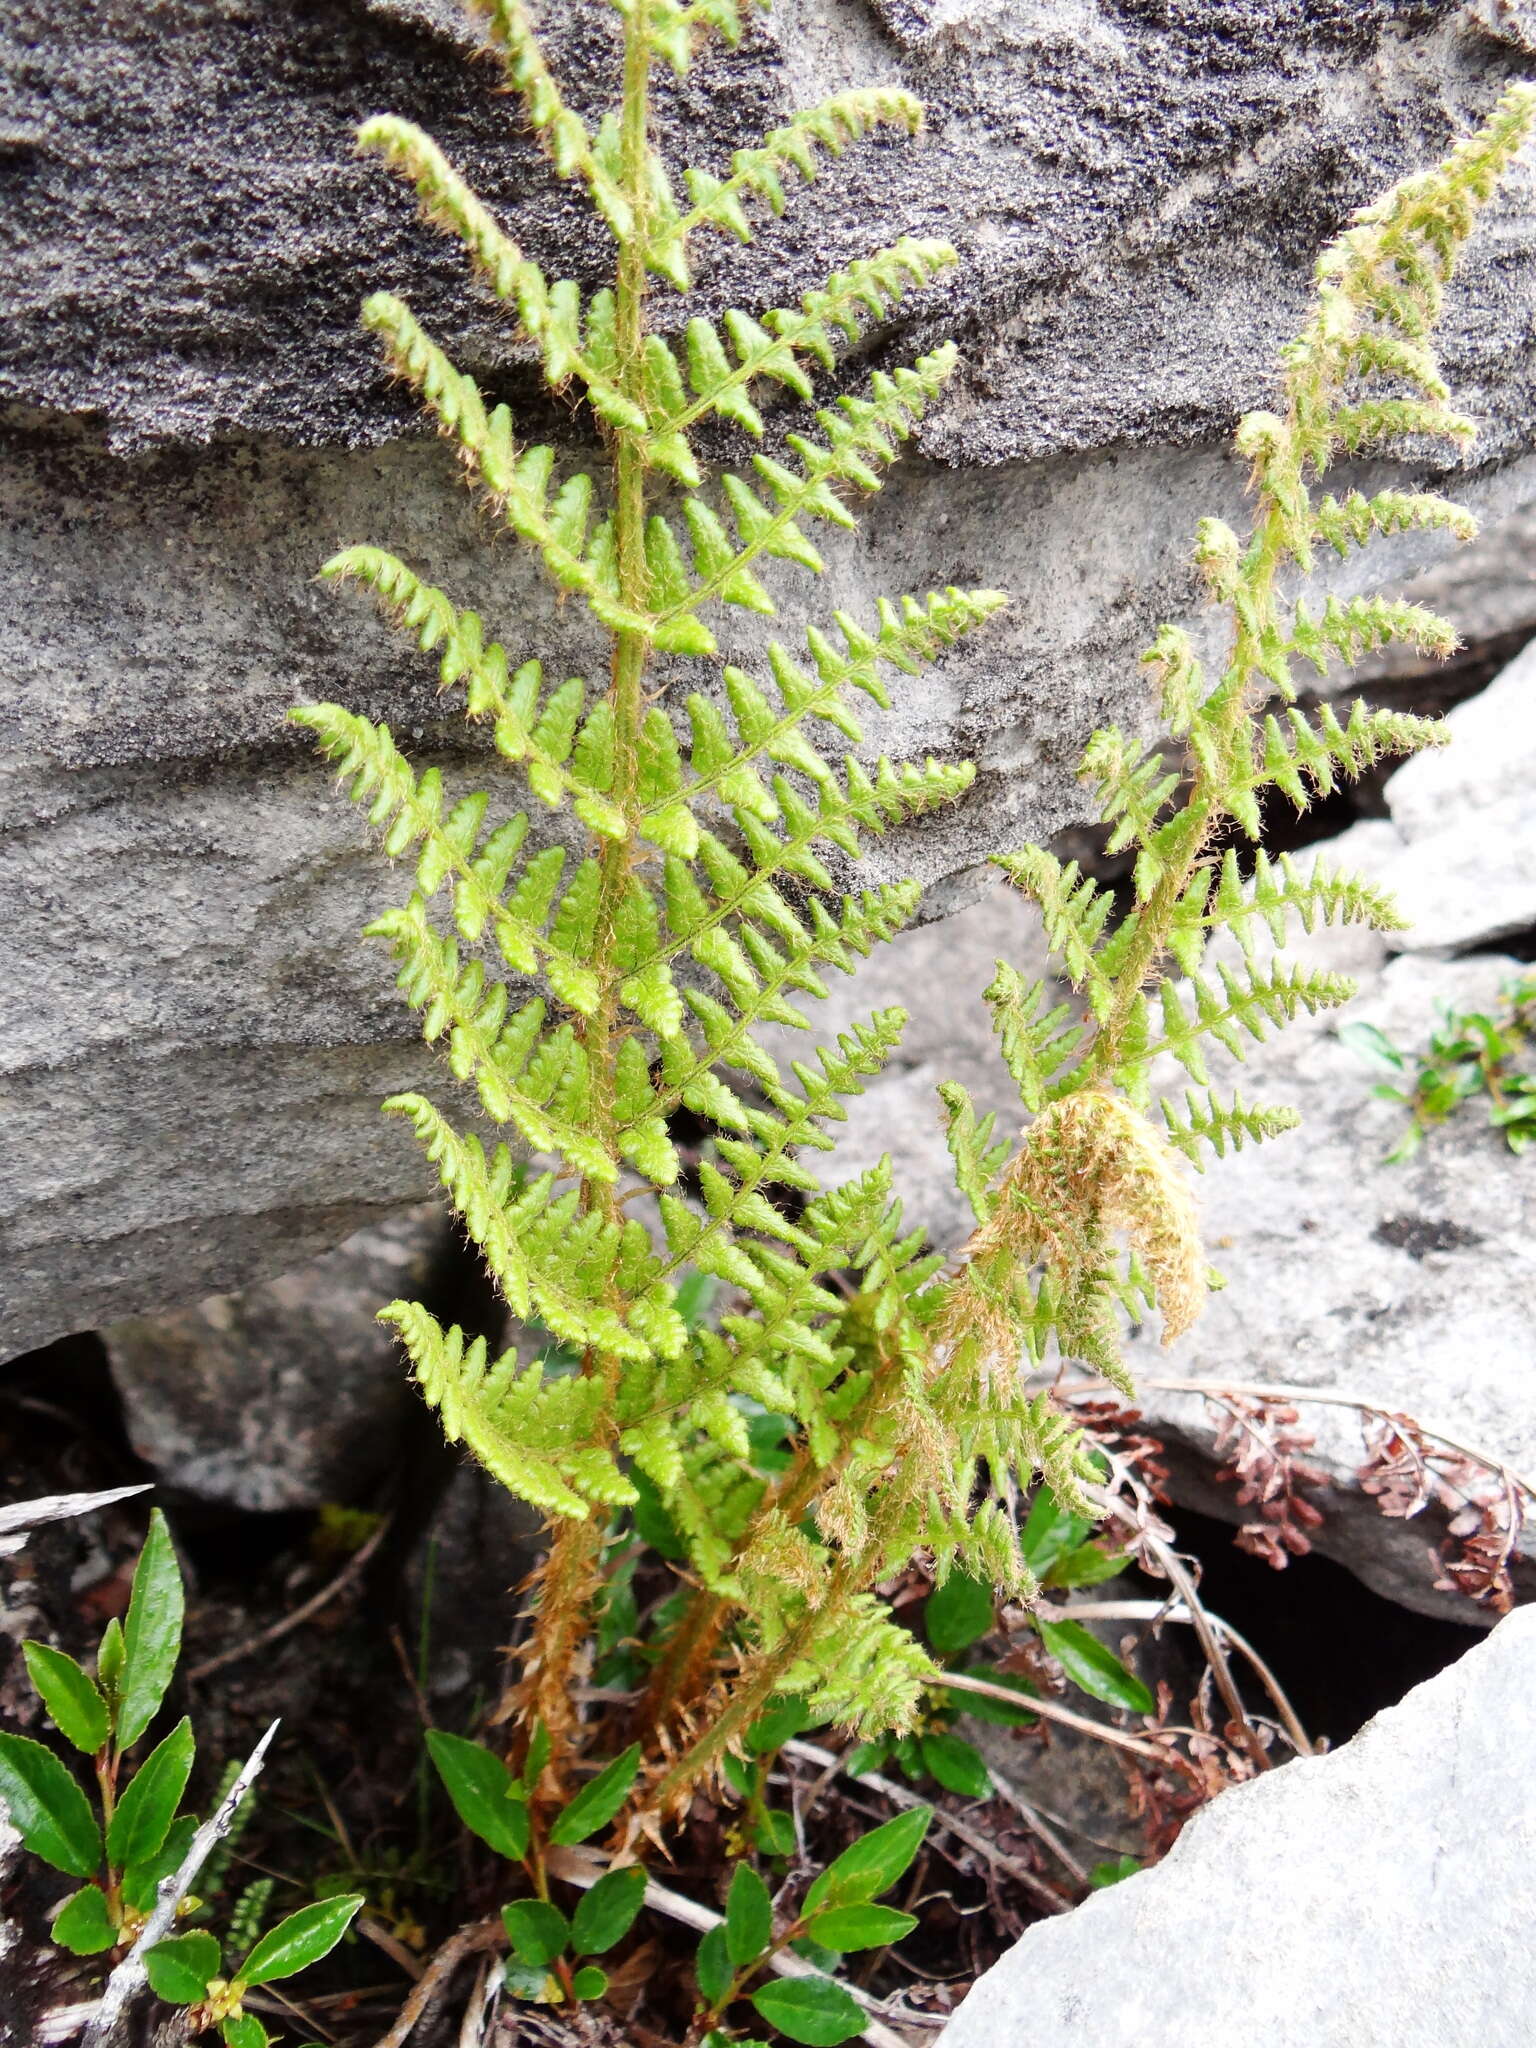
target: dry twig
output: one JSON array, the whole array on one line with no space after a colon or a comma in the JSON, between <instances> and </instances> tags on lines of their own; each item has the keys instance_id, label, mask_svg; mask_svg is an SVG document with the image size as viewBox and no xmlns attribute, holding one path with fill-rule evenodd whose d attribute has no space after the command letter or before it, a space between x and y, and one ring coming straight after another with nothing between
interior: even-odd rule
<instances>
[{"instance_id":1,"label":"dry twig","mask_svg":"<svg viewBox=\"0 0 1536 2048\"><path fill-rule=\"evenodd\" d=\"M1157 1761L1163 1760L1163 1752L1157 1745L1106 1723L1096 1721L1054 1701L951 1671L942 1671L926 1682L935 1687L996 1699L1014 1708L1055 1722L1129 1753Z\"/></svg>"},{"instance_id":2,"label":"dry twig","mask_svg":"<svg viewBox=\"0 0 1536 2048\"><path fill-rule=\"evenodd\" d=\"M1211 1626L1245 1657L1271 1698L1289 1740L1300 1756L1317 1753L1273 1670L1246 1638L1210 1609L1205 1610ZM1067 1618L1159 1622L1166 1621L1194 1626L1196 1617L1182 1603L1147 1600L1118 1600L1076 1603L1062 1610Z\"/></svg>"},{"instance_id":3,"label":"dry twig","mask_svg":"<svg viewBox=\"0 0 1536 2048\"><path fill-rule=\"evenodd\" d=\"M934 1808L934 1823L950 1832L994 1866L1016 1880L1041 1910L1056 1915L1070 1911L1069 1902L1029 1867L1000 1849L994 1842L954 1814ZM874 1772L860 1772L856 1783L876 1792L898 1807L909 1808L930 1804L914 1792ZM843 1760L824 1748L797 1738L785 1743L783 1752L819 1767L841 1768Z\"/></svg>"},{"instance_id":4,"label":"dry twig","mask_svg":"<svg viewBox=\"0 0 1536 2048\"><path fill-rule=\"evenodd\" d=\"M346 1589L361 1573L379 1546L389 1527L389 1518L380 1522L337 1575L300 1606L251 1638L225 1649L189 1669L186 1675L188 1683L198 1683L282 1639L319 1613Z\"/></svg>"},{"instance_id":5,"label":"dry twig","mask_svg":"<svg viewBox=\"0 0 1536 2048\"><path fill-rule=\"evenodd\" d=\"M1250 1719L1237 1688L1219 1638L1201 1601L1195 1580L1171 1544L1148 1528L1148 1517L1143 1512L1143 1483L1128 1463L1111 1452L1110 1461L1117 1480L1129 1488L1136 1499L1135 1507L1105 1488L1093 1495L1107 1518L1117 1519L1137 1533L1139 1540L1181 1595L1242 1747L1259 1770L1272 1767L1263 1739Z\"/></svg>"},{"instance_id":6,"label":"dry twig","mask_svg":"<svg viewBox=\"0 0 1536 2048\"><path fill-rule=\"evenodd\" d=\"M466 1957L500 1947L507 1938L499 1914L466 1924L439 1946L389 2030L376 2044L376 2048L401 2048L447 1986L448 1981Z\"/></svg>"}]
</instances>

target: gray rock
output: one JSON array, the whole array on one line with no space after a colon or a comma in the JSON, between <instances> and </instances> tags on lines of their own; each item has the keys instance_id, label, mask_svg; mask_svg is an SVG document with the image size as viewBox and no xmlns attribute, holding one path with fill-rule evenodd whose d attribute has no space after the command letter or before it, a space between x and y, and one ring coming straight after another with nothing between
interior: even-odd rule
<instances>
[{"instance_id":1,"label":"gray rock","mask_svg":"<svg viewBox=\"0 0 1536 2048\"><path fill-rule=\"evenodd\" d=\"M924 305L923 324L973 332L972 369L930 436L932 450L966 463L1184 441L1226 424L1266 391L1273 350L1294 330L1316 250L1351 208L1441 151L1448 132L1485 108L1533 51L1522 9L1451 1L1234 0L1219 16L1109 1L1040 0L1026 7L780 0L733 54L714 45L685 81L658 80L659 136L672 162L714 165L790 111L857 82L904 84L928 103L929 137L917 150L875 139L797 200L786 223L744 251L720 237L698 263L709 305L781 303L899 226L956 241L971 259L966 272ZM392 439L405 416L354 325L358 299L383 278L403 280L474 366L505 361L503 331L458 291L453 253L414 222L409 200L350 150L356 121L388 107L437 132L551 275L594 282L607 260L607 232L560 185L485 78L464 72L462 15L444 0L258 6L253 0L185 0L151 13L127 0L15 0L5 19L5 345L0 394L60 412L104 416L118 445L256 433L303 445ZM1530 235L1520 198L1504 232L1476 255L1452 351L1472 405L1505 449L1522 449L1531 370L1520 347ZM617 23L607 10L546 0L540 24L573 106L591 119L614 97Z\"/></svg>"},{"instance_id":2,"label":"gray rock","mask_svg":"<svg viewBox=\"0 0 1536 2048\"><path fill-rule=\"evenodd\" d=\"M1443 1531L1431 1518L1388 1519L1356 1482L1365 1453L1359 1412L1330 1402L1352 1395L1414 1418L1528 1474L1536 1467L1536 1382L1530 1370L1530 1332L1536 1313L1536 1180L1472 1107L1433 1133L1412 1162L1383 1163L1404 1119L1396 1105L1372 1099L1373 1074L1335 1035L1337 1018L1301 1021L1251 1054L1240 1077L1245 1099L1294 1105L1304 1118L1300 1131L1209 1165L1201 1188L1207 1246L1228 1285L1210 1298L1198 1324L1168 1352L1148 1333L1128 1349L1148 1425L1179 1454L1176 1485L1185 1503L1233 1520L1250 1519L1227 1485L1211 1484L1219 1413L1201 1397L1163 1389L1168 1380L1314 1388L1331 1403L1302 1410L1317 1447L1306 1456L1330 1476L1318 1499L1326 1517L1313 1542L1382 1594L1420 1611L1473 1622L1481 1612L1456 1595L1434 1591L1433 1547ZM1424 1044L1440 999L1471 1008L1490 1005L1519 965L1496 956L1444 963L1405 955L1365 986L1346 1016L1378 1024L1407 1049ZM1536 1532L1528 1530L1520 1546L1529 1572Z\"/></svg>"},{"instance_id":3,"label":"gray rock","mask_svg":"<svg viewBox=\"0 0 1536 2048\"><path fill-rule=\"evenodd\" d=\"M1390 682L1434 693L1468 664L1484 662L1490 655L1508 660L1536 630L1536 511L1529 507L1490 525L1473 541L1412 580L1404 587L1403 596L1442 614L1455 626L1464 648L1450 665L1397 643L1373 652L1358 673L1378 685Z\"/></svg>"},{"instance_id":4,"label":"gray rock","mask_svg":"<svg viewBox=\"0 0 1536 2048\"><path fill-rule=\"evenodd\" d=\"M165 1485L205 1501L257 1512L359 1500L397 1453L406 1406L413 1398L394 1332L376 1322L377 1311L390 1300L422 1294L444 1241L445 1217L434 1205L366 1229L304 1268L236 1294L209 1297L190 1307L112 1323L101 1333L133 1446Z\"/></svg>"},{"instance_id":5,"label":"gray rock","mask_svg":"<svg viewBox=\"0 0 1536 2048\"><path fill-rule=\"evenodd\" d=\"M509 1493L486 1470L466 1460L452 1473L411 1556L403 1581L406 1642L425 1647L425 1691L437 1716L456 1726L496 1699L516 1674L509 1664L508 1647L527 1628L525 1582L547 1546L545 1518Z\"/></svg>"},{"instance_id":6,"label":"gray rock","mask_svg":"<svg viewBox=\"0 0 1536 2048\"><path fill-rule=\"evenodd\" d=\"M943 2048L1080 2048L1191 2048L1191 2044L1261 2042L1271 2048L1438 2048L1451 2041L1518 2048L1528 2039L1536 1960L1527 1933L1536 1898L1536 1789L1511 1729L1524 1726L1536 1670L1536 1611L1512 1613L1487 1639L1330 1755L1296 1762L1225 1793L1191 1821L1165 1862L1091 1898L1068 1916L1039 1923L974 1987L941 2037Z\"/></svg>"},{"instance_id":7,"label":"gray rock","mask_svg":"<svg viewBox=\"0 0 1536 2048\"><path fill-rule=\"evenodd\" d=\"M282 715L295 697L340 697L463 774L482 769L436 703L432 668L311 577L340 541L387 540L525 646L578 670L600 654L510 548L488 549L442 448L414 437L353 324L365 285L403 286L469 363L523 403L528 376L399 190L348 154L354 120L389 104L435 127L550 270L595 277L602 245L459 54L453 14L436 0L261 9L244 0L177 0L170 11L21 0L0 29L11 78L0 394L17 402L0 460L0 635L13 681L0 708L0 911L10 943L0 1003L0 1357L92 1323L240 1287L310 1256L429 1185L409 1133L376 1117L375 1100L436 1070L354 932L393 886ZM1196 608L1186 551L1200 513L1241 514L1241 468L1207 439L1270 389L1273 348L1296 323L1314 251L1347 211L1487 107L1532 46L1524 18L1502 7L1245 0L1220 21L1100 0L1016 10L795 0L662 98L661 134L704 160L838 84L902 78L933 103L924 144L864 144L750 247L701 254L703 305L784 297L900 226L952 235L972 262L861 351L848 375L955 330L970 367L857 538L831 548L822 601L867 614L877 592L987 581L1016 591L1007 619L912 689L870 738L894 753L975 756L982 771L968 801L887 847L862 878L909 871L929 885L929 915L974 897L978 857L1082 815L1069 766L1094 723L1148 712L1135 657L1156 620ZM1524 326L1536 210L1527 173L1485 228L1459 284L1447 347L1458 388L1491 429L1464 493L1494 516L1536 490ZM582 107L607 89L606 16L548 7L554 50ZM1350 563L1338 587L1359 589L1432 563L1439 544L1421 539ZM729 619L728 653L760 656L762 626Z\"/></svg>"},{"instance_id":8,"label":"gray rock","mask_svg":"<svg viewBox=\"0 0 1536 2048\"><path fill-rule=\"evenodd\" d=\"M1383 872L1412 928L1392 941L1403 950L1444 953L1487 945L1536 928L1536 646L1509 664L1488 688L1448 714L1454 744L1412 758L1389 779L1386 795L1392 821L1405 843L1403 850Z\"/></svg>"}]
</instances>

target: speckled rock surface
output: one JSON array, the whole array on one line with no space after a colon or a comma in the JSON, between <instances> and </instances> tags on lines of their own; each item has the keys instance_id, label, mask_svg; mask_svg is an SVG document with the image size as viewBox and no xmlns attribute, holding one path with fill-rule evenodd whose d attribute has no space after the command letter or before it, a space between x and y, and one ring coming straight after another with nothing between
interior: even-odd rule
<instances>
[{"instance_id":1,"label":"speckled rock surface","mask_svg":"<svg viewBox=\"0 0 1536 2048\"><path fill-rule=\"evenodd\" d=\"M1536 1989L1536 1954L1525 1936L1536 1901L1536 1792L1511 1728L1522 1727L1536 1668L1536 1611L1515 1612L1486 1640L1329 1755L1295 1762L1225 1794L1191 1821L1165 1862L1091 1898L1067 1916L1041 1921L973 1988L940 2038L941 2048L1080 2048L1190 2048L1193 2043L1265 2042L1269 2048L1433 2048L1455 2039L1489 2048L1523 2048Z\"/></svg>"},{"instance_id":2,"label":"speckled rock surface","mask_svg":"<svg viewBox=\"0 0 1536 2048\"><path fill-rule=\"evenodd\" d=\"M929 139L917 149L874 140L796 201L784 223L746 251L721 241L703 279L716 305L778 302L900 226L953 239L972 258L965 275L930 301L931 324L975 333L969 373L929 436L932 451L966 463L1194 437L1259 398L1267 355L1292 330L1312 255L1348 209L1430 156L1530 58L1536 35L1529 6L1484 0L1232 0L1218 9L1125 0L779 0L735 53L713 50L682 83L659 83L660 132L672 161L714 164L786 112L855 82L903 82L929 105ZM13 0L0 36L4 72L5 328L0 393L65 412L104 416L120 444L253 432L305 444L392 439L404 415L354 328L357 299L383 276L409 279L423 310L487 363L502 352L483 308L462 298L453 254L414 224L408 198L349 152L355 122L382 107L408 113L443 139L551 273L596 280L607 235L559 185L482 75L465 83L461 16L451 0L191 0L147 10L132 0ZM1516 306L1495 306L1522 272L1525 230L1486 243L1454 353L1474 406L1508 447L1525 445L1508 393ZM595 0L544 0L540 23L573 105L589 115L611 97L617 19Z\"/></svg>"},{"instance_id":3,"label":"speckled rock surface","mask_svg":"<svg viewBox=\"0 0 1536 2048\"><path fill-rule=\"evenodd\" d=\"M1407 762L1391 779L1387 790L1392 823L1404 842L1385 873L1412 928L1392 941L1404 951L1454 953L1488 945L1536 929L1536 647L1528 647L1487 689L1448 714L1453 743Z\"/></svg>"},{"instance_id":4,"label":"speckled rock surface","mask_svg":"<svg viewBox=\"0 0 1536 2048\"><path fill-rule=\"evenodd\" d=\"M376 1098L431 1072L375 958L351 938L390 885L281 717L295 697L337 696L464 768L427 665L311 577L340 542L387 540L528 649L576 669L598 653L507 546L488 550L444 449L414 433L354 327L367 286L403 286L466 362L521 405L529 380L446 248L415 225L405 196L348 151L356 118L389 105L432 126L552 272L595 278L603 240L543 169L483 73L463 70L455 13L441 0L176 0L162 8L18 0L1 23L0 397L13 402L0 450L0 914L8 944L0 997L0 1357L85 1324L233 1288L293 1265L427 1186L407 1134L376 1119ZM1030 5L792 0L662 98L660 133L672 154L710 162L791 108L851 82L903 80L931 103L923 142L861 144L746 250L722 244L699 262L705 308L786 298L899 228L950 235L970 262L873 338L844 377L954 331L967 367L857 538L832 548L820 602L867 612L877 592L987 581L1016 593L1006 620L908 692L872 738L894 753L971 754L982 769L972 796L868 870L919 874L935 915L974 897L977 857L1078 815L1069 767L1092 724L1145 714L1135 656L1158 618L1194 608L1186 548L1200 513L1238 514L1242 476L1213 438L1268 391L1271 351L1296 322L1313 253L1352 205L1440 151L1536 49L1532 9L1498 0L1246 0L1213 15L1136 0L1032 0ZM1447 350L1460 389L1489 430L1465 495L1492 512L1536 494L1529 444L1535 198L1524 176L1485 227L1459 287ZM554 55L584 107L611 82L608 13L570 0L544 8ZM1437 550L1419 540L1351 567L1357 586L1426 567ZM730 619L723 642L750 662L763 632ZM790 634L805 595L780 578Z\"/></svg>"}]
</instances>

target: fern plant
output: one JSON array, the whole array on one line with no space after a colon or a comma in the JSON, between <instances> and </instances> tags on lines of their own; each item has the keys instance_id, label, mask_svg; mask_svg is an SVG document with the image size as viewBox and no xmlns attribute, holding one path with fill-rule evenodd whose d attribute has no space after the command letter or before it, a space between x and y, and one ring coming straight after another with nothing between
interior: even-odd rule
<instances>
[{"instance_id":1,"label":"fern plant","mask_svg":"<svg viewBox=\"0 0 1536 2048\"><path fill-rule=\"evenodd\" d=\"M710 232L750 239L799 178L875 127L917 130L919 105L888 87L845 92L678 187L649 139L649 85L657 64L685 72L700 33L741 34L738 0L613 0L623 44L620 105L593 131L563 101L520 0L477 0L485 33L557 173L592 203L612 234L612 285L552 281L503 230L428 136L401 118L370 119L358 139L410 185L530 343L549 386L588 408L603 436L603 474L569 473L553 447L527 445L394 294L371 297L363 319L462 456L469 483L608 635L612 663L600 681L546 677L534 647L490 638L480 618L376 545L346 548L323 573L365 585L426 652L498 754L498 793L450 794L403 758L387 728L333 704L298 711L413 884L369 929L397 955L400 989L497 1139L488 1143L419 1094L384 1105L411 1125L514 1314L544 1324L576 1362L566 1373L496 1358L410 1301L385 1309L446 1432L550 1521L533 1626L505 1712L538 1757L532 1799L560 1800L579 1752L640 1743L630 1823L652 1833L722 1766L776 1696L872 1736L910 1726L941 1671L874 1590L915 1557L1030 1598L1012 1506L1038 1475L1065 1512L1085 1513L1092 1469L1075 1427L1023 1377L1053 1353L1123 1381L1116 1332L1155 1306L1169 1342L1198 1314L1207 1279L1185 1161L1289 1128L1291 1116L1214 1092L1205 1058L1348 995L1342 978L1266 958L1260 941L1324 921L1396 922L1389 902L1360 881L1216 850L1228 827L1256 837L1267 790L1302 804L1385 755L1437 742L1437 725L1358 706L1346 718L1296 709L1294 673L1399 638L1444 651L1450 628L1413 606L1359 598L1310 612L1287 588L1317 555L1410 526L1472 531L1468 516L1434 495L1316 496L1312 482L1336 460L1402 435L1466 438L1427 342L1456 251L1533 122L1532 92L1511 91L1482 132L1360 216L1320 264L1316 310L1283 362L1284 410L1243 421L1257 504L1251 538L1205 521L1196 553L1234 635L1222 673L1205 679L1184 633L1165 626L1147 659L1161 681L1163 722L1191 758L1183 783L1125 732L1096 733L1082 766L1116 846L1135 848L1135 905L1117 921L1110 893L1036 846L1002 858L1005 874L1038 903L1073 1004L1001 965L987 996L1029 1122L1014 1141L953 1086L942 1090L957 1180L976 1214L975 1235L949 1264L904 1227L889 1164L823 1189L807 1161L899 1041L902 1013L888 1009L784 1069L762 1042L913 916L919 891L901 882L840 895L827 859L965 792L969 767L866 760L857 710L985 624L1005 601L991 589L909 595L768 645L764 673L715 664L717 606L774 614L764 563L821 569L816 527L847 528L955 367L950 345L869 382L722 476L706 478L690 437L711 415L766 443L764 388L810 403L816 376L956 258L945 244L904 238L784 309L693 318L676 345L647 322L648 289L689 290L692 243ZM686 1590L651 1637L645 1692L623 1734L580 1720L572 1691L592 1659L610 1540L643 1498L675 1530ZM688 1188L670 1128L686 1110L716 1134ZM727 1291L717 1327L692 1327L678 1296L691 1273ZM1154 1104L1152 1068L1169 1052L1201 1093ZM704 664L691 694L654 685L653 654ZM544 842L533 819L565 810L586 849ZM1218 932L1236 940L1236 964L1202 965Z\"/></svg>"}]
</instances>

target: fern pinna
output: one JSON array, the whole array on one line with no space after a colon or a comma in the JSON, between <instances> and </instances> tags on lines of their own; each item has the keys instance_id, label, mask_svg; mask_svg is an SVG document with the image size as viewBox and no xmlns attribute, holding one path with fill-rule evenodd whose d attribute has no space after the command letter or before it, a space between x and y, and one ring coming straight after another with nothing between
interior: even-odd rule
<instances>
[{"instance_id":1,"label":"fern pinna","mask_svg":"<svg viewBox=\"0 0 1536 2048\"><path fill-rule=\"evenodd\" d=\"M776 610L758 571L768 557L818 571L817 525L845 528L955 367L948 345L839 399L770 453L706 480L690 435L711 414L761 441L764 384L811 402L815 373L956 259L945 244L907 239L834 275L796 307L691 320L678 346L646 326L647 287L689 290L691 241L710 230L749 240L799 178L876 126L917 129L918 104L885 86L844 93L678 188L649 140L648 84L658 62L685 72L699 33L741 34L737 0L612 0L623 36L622 102L593 132L564 102L519 0L478 0L477 14L558 174L585 192L613 235L612 287L553 281L510 239L427 135L394 116L367 121L359 142L405 179L532 345L550 387L586 400L605 438L601 481L526 443L391 293L369 299L363 319L461 454L469 481L612 640L606 681L557 678L379 547L348 547L324 573L368 585L485 728L525 808L415 772L384 727L332 704L299 711L396 858L414 860L413 893L369 927L398 956L400 989L502 1140L489 1147L420 1095L395 1097L515 1315L546 1327L576 1362L558 1371L487 1353L410 1301L385 1309L447 1434L550 1520L551 1539L514 1699L556 1782L583 1734L571 1690L590 1657L608 1550L643 1493L669 1517L690 1589L657 1639L637 1729L652 1757L642 1807L676 1811L776 1693L871 1732L911 1724L935 1668L873 1591L916 1554L1029 1597L1010 1506L1034 1475L1079 1509L1091 1470L1074 1429L1026 1377L1052 1351L1117 1377L1116 1327L1155 1303L1171 1338L1197 1314L1206 1278L1182 1155L1270 1134L1289 1119L1210 1092L1203 1054L1347 994L1342 980L1261 960L1256 942L1294 923L1393 916L1366 885L1214 851L1226 824L1255 835L1267 788L1301 803L1380 756L1435 740L1432 724L1377 712L1258 715L1261 697L1293 697L1292 670L1398 636L1439 648L1447 629L1411 607L1357 599L1311 616L1283 591L1286 572L1400 526L1471 524L1434 496L1313 497L1309 481L1335 457L1401 433L1463 436L1425 342L1455 250L1532 120L1521 91L1439 171L1406 183L1352 227L1322 264L1317 311L1285 362L1286 411L1244 421L1259 507L1250 541L1207 521L1198 555L1235 632L1229 665L1208 687L1181 632L1165 627L1152 651L1168 730L1189 749L1187 781L1120 731L1095 734L1082 764L1117 846L1136 848L1134 907L1117 921L1109 893L1036 847L1001 862L1040 906L1076 1006L1000 967L988 997L1029 1121L1019 1142L996 1140L959 1088L942 1090L958 1180L977 1214L976 1236L949 1266L905 1228L888 1166L823 1191L807 1160L899 1040L903 1014L884 1011L783 1070L760 1027L809 1025L804 1006L914 914L915 885L839 894L826 860L965 791L968 767L866 761L857 711L990 620L1005 600L990 589L907 596L768 646L764 673L714 666L716 605ZM704 686L680 700L648 683L653 652L709 663ZM716 1133L686 1191L669 1124L684 1109ZM690 1273L723 1285L718 1325L692 1328L679 1296ZM1165 1051L1206 1094L1153 1108L1150 1075ZM570 810L587 837L580 856L540 839L538 811ZM1241 965L1201 971L1216 932L1236 937Z\"/></svg>"}]
</instances>

